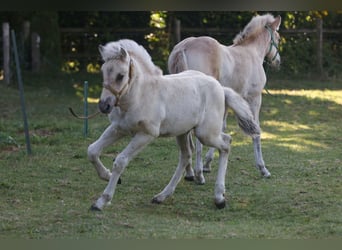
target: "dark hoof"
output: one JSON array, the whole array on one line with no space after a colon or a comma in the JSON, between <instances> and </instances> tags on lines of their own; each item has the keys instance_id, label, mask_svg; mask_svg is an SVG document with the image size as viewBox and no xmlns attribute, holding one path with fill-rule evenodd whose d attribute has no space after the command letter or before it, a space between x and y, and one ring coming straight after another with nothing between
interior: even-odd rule
<instances>
[{"instance_id":1,"label":"dark hoof","mask_svg":"<svg viewBox=\"0 0 342 250\"><path fill-rule=\"evenodd\" d=\"M95 212L100 212L103 211L94 204L90 207L90 209L88 210Z\"/></svg>"},{"instance_id":2,"label":"dark hoof","mask_svg":"<svg viewBox=\"0 0 342 250\"><path fill-rule=\"evenodd\" d=\"M203 168L203 173L210 173L211 171L211 169L207 168Z\"/></svg>"},{"instance_id":3,"label":"dark hoof","mask_svg":"<svg viewBox=\"0 0 342 250\"><path fill-rule=\"evenodd\" d=\"M215 204L218 209L222 209L225 208L226 203L225 205L226 202L224 200L223 202L217 203L215 203Z\"/></svg>"},{"instance_id":4,"label":"dark hoof","mask_svg":"<svg viewBox=\"0 0 342 250\"><path fill-rule=\"evenodd\" d=\"M160 204L163 202L160 202L157 198L153 198L151 201L151 203L156 204Z\"/></svg>"},{"instance_id":5,"label":"dark hoof","mask_svg":"<svg viewBox=\"0 0 342 250\"><path fill-rule=\"evenodd\" d=\"M194 181L195 180L194 176L186 176L183 178L187 181Z\"/></svg>"},{"instance_id":6,"label":"dark hoof","mask_svg":"<svg viewBox=\"0 0 342 250\"><path fill-rule=\"evenodd\" d=\"M117 184L121 184L122 183L121 178L119 178Z\"/></svg>"}]
</instances>

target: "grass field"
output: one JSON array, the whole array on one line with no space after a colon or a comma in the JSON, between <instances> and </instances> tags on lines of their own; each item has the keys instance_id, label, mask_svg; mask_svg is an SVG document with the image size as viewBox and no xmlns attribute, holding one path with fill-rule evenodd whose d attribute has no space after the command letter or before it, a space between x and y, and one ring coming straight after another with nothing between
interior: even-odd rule
<instances>
[{"instance_id":1,"label":"grass field","mask_svg":"<svg viewBox=\"0 0 342 250\"><path fill-rule=\"evenodd\" d=\"M0 81L0 239L23 238L43 239L86 238L130 239L224 239L229 238L252 239L321 239L342 238L342 82L288 81L273 80L267 85L271 94L264 93L261 116L262 138L264 159L272 175L271 179L262 179L254 166L253 148L249 138L242 134L232 116L228 123L228 131L233 138L226 182L228 205L225 209L217 210L213 202L213 193L217 167L217 157L214 163L213 172L205 175L207 184L201 186L181 180L173 196L160 205L152 204L150 199L167 184L176 167L178 156L174 138L157 139L130 163L122 176L123 182L117 189L111 205L99 214L88 211L91 204L102 192L106 183L100 180L86 156L87 147L100 135L109 122L105 116L99 116L89 121L89 134L86 139L83 135L83 122L72 117L68 110L69 105L78 113L82 113L82 81L88 79L90 86L90 97L97 98L99 94L100 75L70 75L47 77L27 75L24 79L26 101L33 155L26 155L24 132L18 92L16 86L6 87ZM105 150L102 158L107 167L111 168L113 158L129 141L125 140ZM97 109L96 104L89 104L89 114Z\"/></svg>"}]
</instances>

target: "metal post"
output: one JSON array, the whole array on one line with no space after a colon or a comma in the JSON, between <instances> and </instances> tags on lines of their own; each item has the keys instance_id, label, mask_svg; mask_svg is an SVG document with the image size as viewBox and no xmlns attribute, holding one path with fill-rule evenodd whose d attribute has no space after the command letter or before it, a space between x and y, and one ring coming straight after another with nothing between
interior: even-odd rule
<instances>
[{"instance_id":1,"label":"metal post","mask_svg":"<svg viewBox=\"0 0 342 250\"><path fill-rule=\"evenodd\" d=\"M84 123L84 137L87 137L88 133L88 117L87 119L88 115L88 82L86 81L84 81L84 118L85 116Z\"/></svg>"},{"instance_id":2,"label":"metal post","mask_svg":"<svg viewBox=\"0 0 342 250\"><path fill-rule=\"evenodd\" d=\"M27 153L29 156L32 153L30 143L29 130L28 125L26 112L25 105L24 93L23 84L21 76L21 72L20 67L18 53L17 49L16 38L14 30L11 30L11 34L13 46L13 50L15 59L16 69L18 81L20 97L21 105L23 116L24 123L25 137L26 141Z\"/></svg>"},{"instance_id":3,"label":"metal post","mask_svg":"<svg viewBox=\"0 0 342 250\"><path fill-rule=\"evenodd\" d=\"M178 19L176 19L175 22L175 37L176 41L174 42L179 43L181 40L181 21Z\"/></svg>"},{"instance_id":4,"label":"metal post","mask_svg":"<svg viewBox=\"0 0 342 250\"><path fill-rule=\"evenodd\" d=\"M317 32L317 65L320 76L321 77L323 77L323 21L321 18L317 18L316 24Z\"/></svg>"},{"instance_id":5,"label":"metal post","mask_svg":"<svg viewBox=\"0 0 342 250\"><path fill-rule=\"evenodd\" d=\"M4 23L2 24L3 38L3 63L4 77L4 81L7 85L10 84L11 73L10 70L10 28L9 23Z\"/></svg>"}]
</instances>

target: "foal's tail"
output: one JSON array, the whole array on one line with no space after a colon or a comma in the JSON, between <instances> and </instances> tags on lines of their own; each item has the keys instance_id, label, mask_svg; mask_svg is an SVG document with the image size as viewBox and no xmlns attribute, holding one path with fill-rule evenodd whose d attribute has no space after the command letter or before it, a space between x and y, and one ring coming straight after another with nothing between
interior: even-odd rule
<instances>
[{"instance_id":1,"label":"foal's tail","mask_svg":"<svg viewBox=\"0 0 342 250\"><path fill-rule=\"evenodd\" d=\"M225 102L226 106L231 107L234 112L238 121L238 123L241 129L248 135L252 137L254 137L258 135L260 135L260 128L253 116L249 106L247 102L237 93L232 89L231 88L223 87L225 96Z\"/></svg>"}]
</instances>

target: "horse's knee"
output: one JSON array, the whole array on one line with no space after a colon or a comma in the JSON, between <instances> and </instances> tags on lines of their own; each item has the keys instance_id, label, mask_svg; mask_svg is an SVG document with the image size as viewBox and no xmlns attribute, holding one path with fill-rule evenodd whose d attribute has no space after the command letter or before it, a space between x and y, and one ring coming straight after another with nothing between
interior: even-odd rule
<instances>
[{"instance_id":1,"label":"horse's knee","mask_svg":"<svg viewBox=\"0 0 342 250\"><path fill-rule=\"evenodd\" d=\"M99 155L99 151L98 150L94 144L94 143L90 145L89 144L87 152L88 160L92 162L95 161L95 160L98 156Z\"/></svg>"},{"instance_id":2,"label":"horse's knee","mask_svg":"<svg viewBox=\"0 0 342 250\"><path fill-rule=\"evenodd\" d=\"M117 171L115 172L121 173L123 170L128 164L128 160L127 156L122 155L118 155L120 156L117 156L114 162L113 167L113 171Z\"/></svg>"},{"instance_id":3,"label":"horse's knee","mask_svg":"<svg viewBox=\"0 0 342 250\"><path fill-rule=\"evenodd\" d=\"M229 152L231 143L232 141L232 137L230 135L223 133L222 134L222 139L224 142L223 150Z\"/></svg>"}]
</instances>

